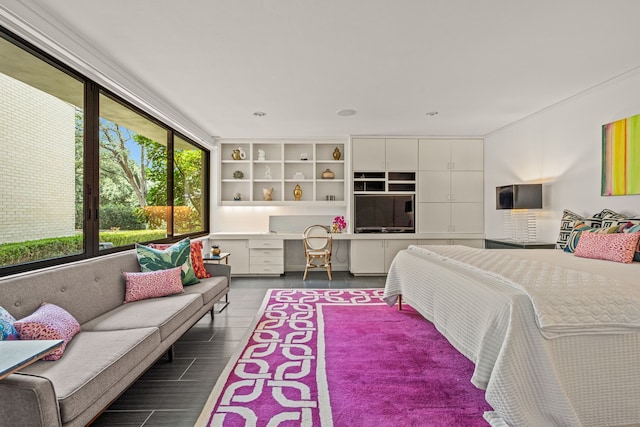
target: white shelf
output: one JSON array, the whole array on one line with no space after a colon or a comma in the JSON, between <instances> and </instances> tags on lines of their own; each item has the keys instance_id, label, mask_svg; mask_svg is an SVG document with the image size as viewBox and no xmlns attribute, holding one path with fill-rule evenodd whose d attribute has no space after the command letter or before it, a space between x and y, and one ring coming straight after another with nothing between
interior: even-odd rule
<instances>
[{"instance_id":1,"label":"white shelf","mask_svg":"<svg viewBox=\"0 0 640 427\"><path fill-rule=\"evenodd\" d=\"M347 201L345 160L344 156L346 140L305 141L255 140L230 140L220 140L219 196L218 202L224 206L258 206L262 205L285 206L308 205L321 206L346 206ZM246 160L231 160L231 153L240 146L246 154ZM274 188L273 200L267 201L262 199L263 188ZM296 201L293 193L296 183L300 185L303 192L301 200ZM335 175L335 179L322 179L322 173L329 168ZM341 157L338 161L332 157L336 146L340 151ZM244 174L243 180L231 178L237 170ZM263 150L265 159L258 160L259 150ZM295 179L294 175L299 173L304 175L305 179ZM303 152L307 154L308 160L298 159ZM240 194L241 200L236 202L233 195ZM264 179L268 171L273 179ZM335 200L325 200L331 195Z\"/></svg>"}]
</instances>

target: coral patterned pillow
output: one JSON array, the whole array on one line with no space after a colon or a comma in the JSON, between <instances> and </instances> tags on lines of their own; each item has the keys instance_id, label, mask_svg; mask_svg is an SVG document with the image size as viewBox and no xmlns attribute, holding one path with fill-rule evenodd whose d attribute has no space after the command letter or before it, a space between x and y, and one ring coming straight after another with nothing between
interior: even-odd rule
<instances>
[{"instance_id":1,"label":"coral patterned pillow","mask_svg":"<svg viewBox=\"0 0 640 427\"><path fill-rule=\"evenodd\" d=\"M5 309L0 306L0 341L7 340L15 340L19 339L17 331L14 326L15 318Z\"/></svg>"},{"instance_id":2,"label":"coral patterned pillow","mask_svg":"<svg viewBox=\"0 0 640 427\"><path fill-rule=\"evenodd\" d=\"M581 257L607 260L624 263L631 263L640 237L640 233L634 233L601 234L589 233L583 233L579 241L575 251L575 255Z\"/></svg>"},{"instance_id":3,"label":"coral patterned pillow","mask_svg":"<svg viewBox=\"0 0 640 427\"><path fill-rule=\"evenodd\" d=\"M194 271L197 278L202 279L211 277L211 273L210 275L205 268L203 259L202 255L203 247L203 241L191 241L190 246L191 251L190 253L192 266ZM148 246L158 249L163 250L169 248L172 244L151 244Z\"/></svg>"},{"instance_id":4,"label":"coral patterned pillow","mask_svg":"<svg viewBox=\"0 0 640 427\"><path fill-rule=\"evenodd\" d=\"M125 298L125 303L141 300L171 295L181 293L184 291L181 279L181 267L176 267L171 269L148 272L123 272L126 281Z\"/></svg>"},{"instance_id":5,"label":"coral patterned pillow","mask_svg":"<svg viewBox=\"0 0 640 427\"><path fill-rule=\"evenodd\" d=\"M67 311L56 305L48 303L43 303L35 312L28 316L15 322L14 325L18 333L21 340L63 340L64 342L60 348L42 359L44 360L57 360L62 357L65 347L80 330L80 326L76 319Z\"/></svg>"}]
</instances>

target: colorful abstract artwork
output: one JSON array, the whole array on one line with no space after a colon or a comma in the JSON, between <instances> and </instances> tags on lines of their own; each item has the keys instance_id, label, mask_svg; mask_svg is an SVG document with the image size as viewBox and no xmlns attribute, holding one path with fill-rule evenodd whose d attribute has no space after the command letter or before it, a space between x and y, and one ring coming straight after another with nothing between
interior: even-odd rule
<instances>
[{"instance_id":1,"label":"colorful abstract artwork","mask_svg":"<svg viewBox=\"0 0 640 427\"><path fill-rule=\"evenodd\" d=\"M601 194L604 196L640 194L640 115L634 116L603 125L602 132L602 173Z\"/></svg>"}]
</instances>

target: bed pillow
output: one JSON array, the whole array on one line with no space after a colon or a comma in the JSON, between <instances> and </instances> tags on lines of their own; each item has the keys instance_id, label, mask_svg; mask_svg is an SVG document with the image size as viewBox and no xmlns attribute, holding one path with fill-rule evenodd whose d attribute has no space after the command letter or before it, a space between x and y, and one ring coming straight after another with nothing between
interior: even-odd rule
<instances>
[{"instance_id":1,"label":"bed pillow","mask_svg":"<svg viewBox=\"0 0 640 427\"><path fill-rule=\"evenodd\" d=\"M7 310L0 306L0 341L16 340L19 339L18 333L15 328L14 324L16 320Z\"/></svg>"},{"instance_id":2,"label":"bed pillow","mask_svg":"<svg viewBox=\"0 0 640 427\"><path fill-rule=\"evenodd\" d=\"M564 249L569 239L571 232L578 221L584 222L584 218L580 215L573 212L565 209L562 216L561 220L560 229L558 237L556 244L556 249Z\"/></svg>"},{"instance_id":3,"label":"bed pillow","mask_svg":"<svg viewBox=\"0 0 640 427\"><path fill-rule=\"evenodd\" d=\"M126 281L125 298L125 303L141 300L166 296L184 292L181 277L181 267L170 268L172 269L147 272L123 272Z\"/></svg>"},{"instance_id":4,"label":"bed pillow","mask_svg":"<svg viewBox=\"0 0 640 427\"><path fill-rule=\"evenodd\" d=\"M622 232L625 233L635 233L640 232L640 224L635 225L633 222L629 222L625 224L620 226ZM638 244L636 247L634 256L633 261L635 261L640 262L640 238Z\"/></svg>"},{"instance_id":5,"label":"bed pillow","mask_svg":"<svg viewBox=\"0 0 640 427\"><path fill-rule=\"evenodd\" d=\"M62 357L64 351L67 345L80 330L80 325L72 315L62 308L56 305L47 303L43 303L34 313L22 319L16 321L14 325L18 332L20 340L62 340L64 341L61 347L43 358L43 360L57 360Z\"/></svg>"},{"instance_id":6,"label":"bed pillow","mask_svg":"<svg viewBox=\"0 0 640 427\"><path fill-rule=\"evenodd\" d=\"M136 244L136 252L142 272L156 271L170 269L178 266L182 268L181 275L183 285L186 286L199 283L199 279L196 276L192 266L190 253L191 251L190 240L187 238L176 243L163 250L154 248L147 246Z\"/></svg>"},{"instance_id":7,"label":"bed pillow","mask_svg":"<svg viewBox=\"0 0 640 427\"><path fill-rule=\"evenodd\" d=\"M203 250L203 241L192 241L190 244L190 253L192 266L194 270L196 277L200 279L209 278L211 277L211 273L210 275L205 268L202 254ZM151 244L148 246L158 249L164 250L171 246L170 244Z\"/></svg>"},{"instance_id":8,"label":"bed pillow","mask_svg":"<svg viewBox=\"0 0 640 427\"><path fill-rule=\"evenodd\" d=\"M602 234L589 233L582 234L575 251L575 255L579 257L607 260L624 263L632 263L640 236L640 232L630 233Z\"/></svg>"},{"instance_id":9,"label":"bed pillow","mask_svg":"<svg viewBox=\"0 0 640 427\"><path fill-rule=\"evenodd\" d=\"M569 253L573 253L577 247L581 234L585 232L603 234L611 234L619 232L619 226L613 226L605 228L593 228L582 222L577 222L574 226L563 250Z\"/></svg>"},{"instance_id":10,"label":"bed pillow","mask_svg":"<svg viewBox=\"0 0 640 427\"><path fill-rule=\"evenodd\" d=\"M618 225L627 221L626 216L613 211L609 209L603 209L600 215L602 222L601 226L604 228L613 226Z\"/></svg>"}]
</instances>

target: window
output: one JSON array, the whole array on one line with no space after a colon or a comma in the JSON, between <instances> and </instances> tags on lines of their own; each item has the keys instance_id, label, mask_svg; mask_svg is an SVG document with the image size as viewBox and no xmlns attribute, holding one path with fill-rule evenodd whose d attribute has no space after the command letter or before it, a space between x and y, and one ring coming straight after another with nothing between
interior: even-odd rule
<instances>
[{"instance_id":1,"label":"window","mask_svg":"<svg viewBox=\"0 0 640 427\"><path fill-rule=\"evenodd\" d=\"M3 164L0 170L0 267L80 254L84 253L83 214L83 113L84 86L83 82L0 37L0 146L3 152Z\"/></svg>"},{"instance_id":2,"label":"window","mask_svg":"<svg viewBox=\"0 0 640 427\"><path fill-rule=\"evenodd\" d=\"M100 98L99 142L99 221L100 249L130 245L137 242L145 242L167 238L170 221L167 200L167 152L168 130L162 127L122 104L101 93Z\"/></svg>"},{"instance_id":3,"label":"window","mask_svg":"<svg viewBox=\"0 0 640 427\"><path fill-rule=\"evenodd\" d=\"M208 192L206 186L206 172L205 167L208 163L207 152L197 147L180 137L176 136L174 140L173 162L174 160L173 177L174 199L174 234L178 235L205 231L205 196Z\"/></svg>"},{"instance_id":4,"label":"window","mask_svg":"<svg viewBox=\"0 0 640 427\"><path fill-rule=\"evenodd\" d=\"M130 248L134 243L175 240L179 237L205 235L208 231L208 207L209 152L188 139L177 135L173 129L141 111L0 28L0 144L5 154L0 172L0 276Z\"/></svg>"}]
</instances>

